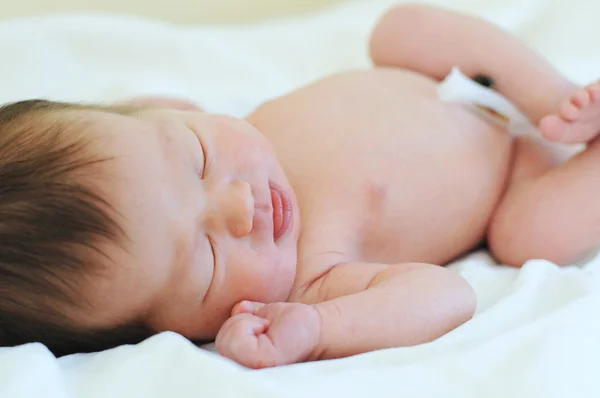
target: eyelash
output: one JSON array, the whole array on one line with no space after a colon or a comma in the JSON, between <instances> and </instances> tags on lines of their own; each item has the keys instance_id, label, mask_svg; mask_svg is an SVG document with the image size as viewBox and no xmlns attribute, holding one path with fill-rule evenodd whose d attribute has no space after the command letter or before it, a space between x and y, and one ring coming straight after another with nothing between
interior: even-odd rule
<instances>
[{"instance_id":1,"label":"eyelash","mask_svg":"<svg viewBox=\"0 0 600 398\"><path fill-rule=\"evenodd\" d=\"M213 258L213 274L207 290L204 297L203 302L204 302L209 295L209 293L211 290L213 286L214 278L214 274L216 266L216 251L214 247L214 245L210 237L207 234L207 237L211 251Z\"/></svg>"},{"instance_id":2,"label":"eyelash","mask_svg":"<svg viewBox=\"0 0 600 398\"><path fill-rule=\"evenodd\" d=\"M200 179L204 179L206 169L205 164L203 165L198 165L197 168L196 172L200 177Z\"/></svg>"},{"instance_id":3,"label":"eyelash","mask_svg":"<svg viewBox=\"0 0 600 398\"><path fill-rule=\"evenodd\" d=\"M201 178L204 179L206 172L208 168L209 163L208 162L208 156L204 146L201 144L203 155L203 162L202 169Z\"/></svg>"},{"instance_id":4,"label":"eyelash","mask_svg":"<svg viewBox=\"0 0 600 398\"><path fill-rule=\"evenodd\" d=\"M207 153L204 146L202 142L198 136L193 129L189 128L195 136L201 149L203 159L203 163L202 165L198 165L197 168L196 173L200 176L201 180L205 178L206 171L208 163L207 158Z\"/></svg>"},{"instance_id":5,"label":"eyelash","mask_svg":"<svg viewBox=\"0 0 600 398\"><path fill-rule=\"evenodd\" d=\"M211 251L213 257L213 261L215 265L217 260L216 257L216 252L214 244L211 238L207 235L207 237Z\"/></svg>"}]
</instances>

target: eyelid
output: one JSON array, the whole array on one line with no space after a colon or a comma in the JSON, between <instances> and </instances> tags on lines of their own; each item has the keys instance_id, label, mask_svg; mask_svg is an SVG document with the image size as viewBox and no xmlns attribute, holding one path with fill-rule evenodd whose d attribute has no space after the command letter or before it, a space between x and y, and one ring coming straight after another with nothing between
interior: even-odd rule
<instances>
[{"instance_id":1,"label":"eyelid","mask_svg":"<svg viewBox=\"0 0 600 398\"><path fill-rule=\"evenodd\" d=\"M202 151L203 161L201 174L199 172L201 179L204 179L206 172L208 164L208 160L207 151L205 145L199 135L200 134L197 134L195 130L189 126L188 127L192 133L193 133L197 140L199 144Z\"/></svg>"},{"instance_id":2,"label":"eyelid","mask_svg":"<svg viewBox=\"0 0 600 398\"><path fill-rule=\"evenodd\" d=\"M211 250L211 251L213 258L213 263L216 263L216 252L214 243L212 239L207 234L207 239L208 239Z\"/></svg>"},{"instance_id":3,"label":"eyelid","mask_svg":"<svg viewBox=\"0 0 600 398\"><path fill-rule=\"evenodd\" d=\"M204 296L203 301L208 297L208 293L210 292L214 279L217 258L216 257L216 252L214 243L211 238L207 235L207 237L211 251L213 259L213 270L210 283L208 287Z\"/></svg>"}]
</instances>

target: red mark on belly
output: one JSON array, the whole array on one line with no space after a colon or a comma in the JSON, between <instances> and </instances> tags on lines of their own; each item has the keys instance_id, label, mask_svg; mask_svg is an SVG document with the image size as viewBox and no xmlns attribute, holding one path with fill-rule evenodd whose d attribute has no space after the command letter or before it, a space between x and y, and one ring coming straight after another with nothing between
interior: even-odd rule
<instances>
[{"instance_id":1,"label":"red mark on belly","mask_svg":"<svg viewBox=\"0 0 600 398\"><path fill-rule=\"evenodd\" d=\"M369 210L379 212L383 211L384 206L388 195L387 188L385 185L371 181L367 183L366 190L368 206Z\"/></svg>"}]
</instances>

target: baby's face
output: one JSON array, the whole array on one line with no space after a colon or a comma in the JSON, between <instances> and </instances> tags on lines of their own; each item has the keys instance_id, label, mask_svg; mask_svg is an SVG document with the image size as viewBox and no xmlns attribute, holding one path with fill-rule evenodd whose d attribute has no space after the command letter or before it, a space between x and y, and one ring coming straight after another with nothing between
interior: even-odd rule
<instances>
[{"instance_id":1,"label":"baby's face","mask_svg":"<svg viewBox=\"0 0 600 398\"><path fill-rule=\"evenodd\" d=\"M157 331L172 330L192 339L213 339L235 304L244 299L262 302L285 301L290 293L295 275L300 218L294 193L266 138L246 122L227 117L196 112L161 110L144 112L134 117L92 111L88 115L93 121L93 130L100 134L100 152L114 159L105 164L109 173L109 180L103 190L118 213L117 220L123 227L128 238L121 249L117 244L106 245L106 253L110 259L103 274L91 276L86 291L94 311L80 316L84 325L95 327L112 326L138 318Z\"/></svg>"}]
</instances>

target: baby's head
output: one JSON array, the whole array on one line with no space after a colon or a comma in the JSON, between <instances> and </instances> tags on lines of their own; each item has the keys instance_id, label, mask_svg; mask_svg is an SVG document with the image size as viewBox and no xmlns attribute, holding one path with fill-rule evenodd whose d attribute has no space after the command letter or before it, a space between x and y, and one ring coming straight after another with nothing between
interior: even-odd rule
<instances>
[{"instance_id":1,"label":"baby's head","mask_svg":"<svg viewBox=\"0 0 600 398\"><path fill-rule=\"evenodd\" d=\"M0 107L0 346L11 346L31 342L43 342L57 355L101 350L123 344L136 343L158 332L171 330L197 341L212 340L236 303L242 300L269 302L287 300L295 275L300 219L295 196L267 140L254 127L241 120L199 112L110 107L94 107L39 101L27 101Z\"/></svg>"}]
</instances>

